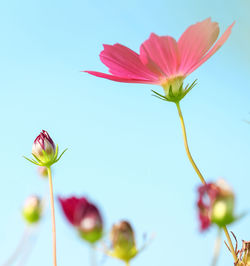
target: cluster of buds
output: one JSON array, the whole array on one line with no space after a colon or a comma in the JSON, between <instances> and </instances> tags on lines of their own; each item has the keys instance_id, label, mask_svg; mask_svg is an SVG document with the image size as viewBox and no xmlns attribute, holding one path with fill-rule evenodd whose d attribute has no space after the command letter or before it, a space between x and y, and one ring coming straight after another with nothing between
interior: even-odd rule
<instances>
[{"instance_id":1,"label":"cluster of buds","mask_svg":"<svg viewBox=\"0 0 250 266\"><path fill-rule=\"evenodd\" d=\"M76 229L79 233L82 238L91 244L95 243L102 238L103 232L103 221L100 213L97 207L93 204L88 201L85 197L77 198L78 197L63 198L59 197L59 201L61 205L63 211L67 219Z\"/></svg>"},{"instance_id":2,"label":"cluster of buds","mask_svg":"<svg viewBox=\"0 0 250 266\"><path fill-rule=\"evenodd\" d=\"M112 230L111 228L110 238L112 245L112 250L108 251L108 255L119 259L122 260L127 263L138 254L138 250L137 250L135 241L134 232L132 227L129 222L125 221L122 221L118 223L113 225Z\"/></svg>"},{"instance_id":3,"label":"cluster of buds","mask_svg":"<svg viewBox=\"0 0 250 266\"><path fill-rule=\"evenodd\" d=\"M235 198L232 190L226 182L222 178L215 183L210 183L200 186L198 189L199 196L197 204L199 212L200 227L202 231L206 230L211 224L215 224L221 227L231 223L236 220L234 213Z\"/></svg>"},{"instance_id":4,"label":"cluster of buds","mask_svg":"<svg viewBox=\"0 0 250 266\"><path fill-rule=\"evenodd\" d=\"M40 220L42 212L42 206L40 198L36 196L31 196L27 198L24 204L22 212L24 218L29 224L33 224L38 222Z\"/></svg>"}]
</instances>

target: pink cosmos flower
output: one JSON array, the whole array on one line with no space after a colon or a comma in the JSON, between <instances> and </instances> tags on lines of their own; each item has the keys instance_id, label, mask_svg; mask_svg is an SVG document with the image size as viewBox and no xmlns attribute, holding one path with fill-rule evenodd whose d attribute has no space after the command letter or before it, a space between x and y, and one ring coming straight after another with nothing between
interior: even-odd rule
<instances>
[{"instance_id":1,"label":"pink cosmos flower","mask_svg":"<svg viewBox=\"0 0 250 266\"><path fill-rule=\"evenodd\" d=\"M218 23L212 21L208 18L187 28L177 42L172 36L159 36L153 33L150 35L149 39L142 43L139 54L120 44L108 45L104 45L104 49L100 54L100 59L109 69L110 74L93 71L84 71L95 76L108 79L119 82L132 83L139 83L161 85L164 89L167 98L171 93L175 96L185 96L188 88L182 89L183 80L196 69L206 61L223 45L230 35L234 23L228 27L221 37L217 40L219 33L219 28ZM171 88L172 92L168 92ZM183 95L176 95L181 93Z\"/></svg>"}]
</instances>

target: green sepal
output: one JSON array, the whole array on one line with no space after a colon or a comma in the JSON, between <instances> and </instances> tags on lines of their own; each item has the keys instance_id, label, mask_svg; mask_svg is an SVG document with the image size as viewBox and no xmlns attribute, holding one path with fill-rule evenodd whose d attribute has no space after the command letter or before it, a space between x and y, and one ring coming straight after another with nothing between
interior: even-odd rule
<instances>
[{"instance_id":1,"label":"green sepal","mask_svg":"<svg viewBox=\"0 0 250 266\"><path fill-rule=\"evenodd\" d=\"M171 84L168 90L168 95L163 95L153 90L151 91L155 94L152 95L162 100L170 102L179 103L181 99L183 99L190 90L196 85L197 85L197 78L195 81L190 84L192 85L187 84L185 88L183 88L183 82L181 85L178 90L178 93L174 94L173 91L172 86Z\"/></svg>"},{"instance_id":2,"label":"green sepal","mask_svg":"<svg viewBox=\"0 0 250 266\"><path fill-rule=\"evenodd\" d=\"M85 240L87 242L91 244L93 244L100 240L103 236L103 233L101 228L99 229L95 229L89 232L84 232L80 230L78 230L78 232L81 238Z\"/></svg>"},{"instance_id":3,"label":"green sepal","mask_svg":"<svg viewBox=\"0 0 250 266\"><path fill-rule=\"evenodd\" d=\"M55 153L52 159L48 160L49 161L45 163L43 162L33 154L32 154L35 159L34 161L34 159L30 159L24 156L23 157L27 160L36 165L45 167L49 168L52 165L60 160L62 156L68 149L66 149L61 153L59 157L58 158L58 153L59 149L57 144L56 147ZM45 151L43 149L43 155L44 157L49 159Z\"/></svg>"},{"instance_id":4,"label":"green sepal","mask_svg":"<svg viewBox=\"0 0 250 266\"><path fill-rule=\"evenodd\" d=\"M125 251L122 247L117 247L112 250L110 250L107 252L107 256L108 255L115 258L119 259L127 263L137 255L138 255L138 251L134 245L131 249Z\"/></svg>"},{"instance_id":5,"label":"green sepal","mask_svg":"<svg viewBox=\"0 0 250 266\"><path fill-rule=\"evenodd\" d=\"M62 156L68 149L67 147L61 154L58 159L57 158L55 162L58 162Z\"/></svg>"},{"instance_id":6,"label":"green sepal","mask_svg":"<svg viewBox=\"0 0 250 266\"><path fill-rule=\"evenodd\" d=\"M39 166L39 165L35 160L27 158L26 156L22 156L27 160L30 161L30 162Z\"/></svg>"}]
</instances>

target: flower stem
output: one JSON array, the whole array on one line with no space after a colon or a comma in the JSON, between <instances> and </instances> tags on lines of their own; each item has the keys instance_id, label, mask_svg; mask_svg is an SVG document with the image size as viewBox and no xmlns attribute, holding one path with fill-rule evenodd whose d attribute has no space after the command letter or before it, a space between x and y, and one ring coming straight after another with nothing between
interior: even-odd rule
<instances>
[{"instance_id":1,"label":"flower stem","mask_svg":"<svg viewBox=\"0 0 250 266\"><path fill-rule=\"evenodd\" d=\"M184 121L182 113L179 102L176 103L176 104L178 111L178 112L180 119L182 130L184 142L184 144L188 158L194 169L199 177L201 182L202 182L205 186L206 182L204 178L194 161L190 152L188 144L186 130ZM238 260L230 237L226 226L224 226L223 229L227 238L230 248L230 250L234 258L235 263L237 263Z\"/></svg>"},{"instance_id":2,"label":"flower stem","mask_svg":"<svg viewBox=\"0 0 250 266\"><path fill-rule=\"evenodd\" d=\"M178 111L181 123L182 131L184 140L184 144L188 158L193 167L200 179L203 184L206 184L206 182L204 178L194 161L190 152L187 139L186 130L184 121L180 106L179 102L178 104L177 102L176 104Z\"/></svg>"},{"instance_id":3,"label":"flower stem","mask_svg":"<svg viewBox=\"0 0 250 266\"><path fill-rule=\"evenodd\" d=\"M234 258L235 263L237 263L234 265L237 265L238 259L233 246L232 241L229 234L226 226L224 226L223 229L227 239L230 249L231 252Z\"/></svg>"},{"instance_id":4,"label":"flower stem","mask_svg":"<svg viewBox=\"0 0 250 266\"><path fill-rule=\"evenodd\" d=\"M218 259L221 247L221 233L222 231L220 227L218 227L218 231L214 246L214 252L212 261L211 266L216 266Z\"/></svg>"},{"instance_id":5,"label":"flower stem","mask_svg":"<svg viewBox=\"0 0 250 266\"><path fill-rule=\"evenodd\" d=\"M29 237L30 237L31 232L30 227L26 227L20 240L18 244L18 245L13 253L8 259L2 266L7 266L12 265L21 253L26 245Z\"/></svg>"},{"instance_id":6,"label":"flower stem","mask_svg":"<svg viewBox=\"0 0 250 266\"><path fill-rule=\"evenodd\" d=\"M96 252L95 248L96 248L94 244L92 246L91 244L90 251L90 263L91 261L90 265L93 266L97 266L96 259Z\"/></svg>"},{"instance_id":7,"label":"flower stem","mask_svg":"<svg viewBox=\"0 0 250 266\"><path fill-rule=\"evenodd\" d=\"M130 263L128 262L127 261L125 265L127 266L130 266Z\"/></svg>"},{"instance_id":8,"label":"flower stem","mask_svg":"<svg viewBox=\"0 0 250 266\"><path fill-rule=\"evenodd\" d=\"M57 265L56 256L56 233L55 216L54 202L53 191L52 179L51 168L49 167L47 168L48 172L49 184L50 192L51 210L52 223L52 227L53 245L53 265L55 266Z\"/></svg>"}]
</instances>

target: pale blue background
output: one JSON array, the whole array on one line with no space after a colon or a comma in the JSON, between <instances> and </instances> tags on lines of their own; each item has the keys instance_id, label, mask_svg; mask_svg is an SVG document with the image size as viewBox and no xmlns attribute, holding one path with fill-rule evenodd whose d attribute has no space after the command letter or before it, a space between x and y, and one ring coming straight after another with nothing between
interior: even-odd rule
<instances>
[{"instance_id":1,"label":"pale blue background","mask_svg":"<svg viewBox=\"0 0 250 266\"><path fill-rule=\"evenodd\" d=\"M112 44L118 42L138 51L140 44L153 32L162 35L171 35L178 38L187 26L210 16L220 23L222 31L236 19L236 24L228 41L212 58L190 76L187 81L198 79L198 84L182 103L192 153L208 181L223 177L234 187L237 198L237 213L250 209L250 126L242 120L250 118L250 86L249 82L250 66L250 29L249 16L250 2L246 0L180 1L155 0L97 1L78 0L66 1L10 0L0 2L0 71L1 100L0 111L1 130L0 137L1 184L0 188L1 202L0 239L1 263L11 254L26 226L19 213L24 200L30 194L44 194L47 190L48 183L37 176L35 167L23 159L21 155L30 155L33 141L42 129L46 129L61 149L70 148L60 162L54 166L54 186L56 195L86 195L100 206L105 217L105 226L107 233L112 223L124 218L129 219L135 228L139 246L145 231L149 234L156 233L156 238L146 251L133 261L132 265L144 266L167 265L175 266L186 265L195 266L210 265L216 232L215 228L204 234L199 233L195 204L197 188L199 181L185 154L176 108L173 104L163 102L151 96L151 89L162 89L151 85L122 84L96 78L79 71L84 70L108 71L98 58L103 43ZM58 266L89 265L89 251L87 245L80 240L65 220L56 202L57 237L58 243ZM47 209L46 216L37 231L37 240L26 266L52 265L50 213ZM250 216L230 227L240 240L250 240ZM233 265L232 257L223 244L219 265ZM99 265L120 266L122 262L107 258Z\"/></svg>"}]
</instances>

